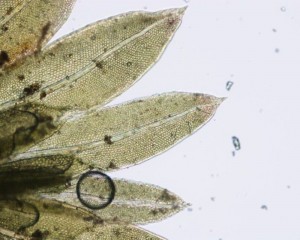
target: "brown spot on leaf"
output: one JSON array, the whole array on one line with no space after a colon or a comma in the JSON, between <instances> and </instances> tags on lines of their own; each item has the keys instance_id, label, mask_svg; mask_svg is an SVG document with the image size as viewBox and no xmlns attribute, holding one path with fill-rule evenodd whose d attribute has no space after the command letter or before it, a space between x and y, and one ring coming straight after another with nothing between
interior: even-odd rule
<instances>
[{"instance_id":1,"label":"brown spot on leaf","mask_svg":"<svg viewBox=\"0 0 300 240\"><path fill-rule=\"evenodd\" d=\"M104 220L99 217L98 217L94 219L93 224L96 225L100 225L104 224Z\"/></svg>"},{"instance_id":2,"label":"brown spot on leaf","mask_svg":"<svg viewBox=\"0 0 300 240\"><path fill-rule=\"evenodd\" d=\"M43 234L42 234L41 230L37 229L36 231L32 233L33 240L34 239L42 239Z\"/></svg>"},{"instance_id":3,"label":"brown spot on leaf","mask_svg":"<svg viewBox=\"0 0 300 240\"><path fill-rule=\"evenodd\" d=\"M118 169L118 167L112 162L110 162L108 166L108 169Z\"/></svg>"},{"instance_id":4,"label":"brown spot on leaf","mask_svg":"<svg viewBox=\"0 0 300 240\"><path fill-rule=\"evenodd\" d=\"M113 234L117 237L119 237L121 234L120 230L118 229L113 229Z\"/></svg>"},{"instance_id":5,"label":"brown spot on leaf","mask_svg":"<svg viewBox=\"0 0 300 240\"><path fill-rule=\"evenodd\" d=\"M6 13L6 15L10 15L12 12L13 11L13 7L9 7Z\"/></svg>"},{"instance_id":6,"label":"brown spot on leaf","mask_svg":"<svg viewBox=\"0 0 300 240\"><path fill-rule=\"evenodd\" d=\"M2 31L4 32L8 31L9 28L7 26L3 25L1 28Z\"/></svg>"},{"instance_id":7,"label":"brown spot on leaf","mask_svg":"<svg viewBox=\"0 0 300 240\"><path fill-rule=\"evenodd\" d=\"M93 41L97 40L96 39L96 35L93 35L89 38Z\"/></svg>"},{"instance_id":8,"label":"brown spot on leaf","mask_svg":"<svg viewBox=\"0 0 300 240\"><path fill-rule=\"evenodd\" d=\"M89 222L93 221L94 218L91 216L87 216L89 217L83 217L83 220Z\"/></svg>"},{"instance_id":9,"label":"brown spot on leaf","mask_svg":"<svg viewBox=\"0 0 300 240\"><path fill-rule=\"evenodd\" d=\"M5 51L0 51L0 67L1 67L7 62L9 62L10 58L9 60L9 56L8 53Z\"/></svg>"},{"instance_id":10,"label":"brown spot on leaf","mask_svg":"<svg viewBox=\"0 0 300 240\"><path fill-rule=\"evenodd\" d=\"M176 197L172 196L167 189L164 189L160 197L159 196L159 200L166 201L175 201L176 199Z\"/></svg>"},{"instance_id":11,"label":"brown spot on leaf","mask_svg":"<svg viewBox=\"0 0 300 240\"><path fill-rule=\"evenodd\" d=\"M22 81L26 78L25 77L22 73L22 75L18 75L18 79L21 81Z\"/></svg>"},{"instance_id":12,"label":"brown spot on leaf","mask_svg":"<svg viewBox=\"0 0 300 240\"><path fill-rule=\"evenodd\" d=\"M43 90L40 94L40 100L41 100L47 96L46 92L44 91Z\"/></svg>"},{"instance_id":13,"label":"brown spot on leaf","mask_svg":"<svg viewBox=\"0 0 300 240\"><path fill-rule=\"evenodd\" d=\"M95 64L97 68L102 69L103 69L103 63L100 61L94 61Z\"/></svg>"},{"instance_id":14,"label":"brown spot on leaf","mask_svg":"<svg viewBox=\"0 0 300 240\"><path fill-rule=\"evenodd\" d=\"M32 233L31 238L31 240L40 240L44 239L50 234L49 231L45 230L47 231L42 232L41 230L37 229L36 231Z\"/></svg>"},{"instance_id":15,"label":"brown spot on leaf","mask_svg":"<svg viewBox=\"0 0 300 240\"><path fill-rule=\"evenodd\" d=\"M34 83L29 86L24 88L23 93L25 96L29 96L32 95L40 89L41 85L38 83Z\"/></svg>"},{"instance_id":16,"label":"brown spot on leaf","mask_svg":"<svg viewBox=\"0 0 300 240\"><path fill-rule=\"evenodd\" d=\"M112 136L105 135L104 138L104 142L110 145L113 144L112 139L111 141Z\"/></svg>"},{"instance_id":17,"label":"brown spot on leaf","mask_svg":"<svg viewBox=\"0 0 300 240\"><path fill-rule=\"evenodd\" d=\"M171 25L173 25L174 24L176 20L173 18L169 18L168 20L168 24Z\"/></svg>"},{"instance_id":18,"label":"brown spot on leaf","mask_svg":"<svg viewBox=\"0 0 300 240\"><path fill-rule=\"evenodd\" d=\"M150 211L151 214L155 216L159 214L166 214L167 210L162 208L156 208L158 209L154 209Z\"/></svg>"}]
</instances>

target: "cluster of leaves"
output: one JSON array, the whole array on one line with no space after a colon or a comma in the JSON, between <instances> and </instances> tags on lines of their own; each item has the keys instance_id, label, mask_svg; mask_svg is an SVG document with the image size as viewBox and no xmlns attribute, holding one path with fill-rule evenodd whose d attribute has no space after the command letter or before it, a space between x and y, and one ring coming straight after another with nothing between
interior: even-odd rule
<instances>
[{"instance_id":1,"label":"cluster of leaves","mask_svg":"<svg viewBox=\"0 0 300 240\"><path fill-rule=\"evenodd\" d=\"M186 205L179 197L165 189L156 186L118 179L111 179L104 173L137 164L162 152L192 133L209 120L222 100L213 96L195 93L182 93L174 92L156 95L111 107L102 107L123 92L141 77L158 59L180 24L184 9L171 9L153 13L143 12L131 12L94 23L68 35L49 45L45 45L67 18L76 0L1 0L0 5L0 204L0 239L142 239L163 239L136 226L136 225L161 220L181 210Z\"/></svg>"}]
</instances>

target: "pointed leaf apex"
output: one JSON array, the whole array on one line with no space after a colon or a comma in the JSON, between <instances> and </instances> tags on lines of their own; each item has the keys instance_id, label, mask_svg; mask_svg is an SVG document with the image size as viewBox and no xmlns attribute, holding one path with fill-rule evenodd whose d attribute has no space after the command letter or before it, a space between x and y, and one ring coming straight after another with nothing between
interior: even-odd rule
<instances>
[{"instance_id":1,"label":"pointed leaf apex","mask_svg":"<svg viewBox=\"0 0 300 240\"><path fill-rule=\"evenodd\" d=\"M187 6L184 7L171 9L172 11L173 9L174 14L181 15L183 15L185 12L187 8Z\"/></svg>"},{"instance_id":2,"label":"pointed leaf apex","mask_svg":"<svg viewBox=\"0 0 300 240\"><path fill-rule=\"evenodd\" d=\"M187 7L183 7L181 8L176 8L168 9L161 11L162 14L168 16L170 16L170 19L173 19L174 23L175 22L179 21L180 22L184 14Z\"/></svg>"},{"instance_id":3,"label":"pointed leaf apex","mask_svg":"<svg viewBox=\"0 0 300 240\"><path fill-rule=\"evenodd\" d=\"M215 97L215 104L218 106L222 104L223 102L224 101L228 98L224 97L217 98L219 97Z\"/></svg>"},{"instance_id":4,"label":"pointed leaf apex","mask_svg":"<svg viewBox=\"0 0 300 240\"><path fill-rule=\"evenodd\" d=\"M183 6L185 7L178 8L178 12L182 13L183 14L184 14L186 10L188 7L189 6Z\"/></svg>"}]
</instances>

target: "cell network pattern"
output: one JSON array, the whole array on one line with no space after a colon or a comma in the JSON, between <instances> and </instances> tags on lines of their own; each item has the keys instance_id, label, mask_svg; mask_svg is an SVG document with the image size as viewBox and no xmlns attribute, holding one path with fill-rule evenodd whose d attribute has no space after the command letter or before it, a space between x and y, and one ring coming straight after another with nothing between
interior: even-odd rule
<instances>
[{"instance_id":1,"label":"cell network pattern","mask_svg":"<svg viewBox=\"0 0 300 240\"><path fill-rule=\"evenodd\" d=\"M137 226L166 218L182 210L186 205L182 199L166 189L157 186L120 179L109 178L108 172L140 163L166 150L197 130L211 118L222 100L213 96L197 93L171 92L135 100L111 107L103 106L131 86L158 60L180 24L185 9L172 9L155 12L130 12L93 23L48 45L50 39L67 19L76 0L0 0L0 221L0 239L63 240L130 239L153 240L164 239Z\"/></svg>"}]
</instances>

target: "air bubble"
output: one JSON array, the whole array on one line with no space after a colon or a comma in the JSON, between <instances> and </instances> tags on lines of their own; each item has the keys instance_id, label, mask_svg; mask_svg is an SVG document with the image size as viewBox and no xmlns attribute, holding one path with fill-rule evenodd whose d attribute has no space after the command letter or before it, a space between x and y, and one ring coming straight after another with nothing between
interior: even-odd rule
<instances>
[{"instance_id":1,"label":"air bubble","mask_svg":"<svg viewBox=\"0 0 300 240\"><path fill-rule=\"evenodd\" d=\"M233 136L232 139L233 144L236 151L240 150L241 148L240 140L235 136Z\"/></svg>"},{"instance_id":2,"label":"air bubble","mask_svg":"<svg viewBox=\"0 0 300 240\"><path fill-rule=\"evenodd\" d=\"M89 171L82 175L78 181L76 188L77 196L80 202L86 207L90 209L102 209L110 205L114 198L115 194L115 187L114 183L111 178L107 175L99 171Z\"/></svg>"},{"instance_id":3,"label":"air bubble","mask_svg":"<svg viewBox=\"0 0 300 240\"><path fill-rule=\"evenodd\" d=\"M229 92L234 83L231 81L227 81L226 86L226 88Z\"/></svg>"}]
</instances>

